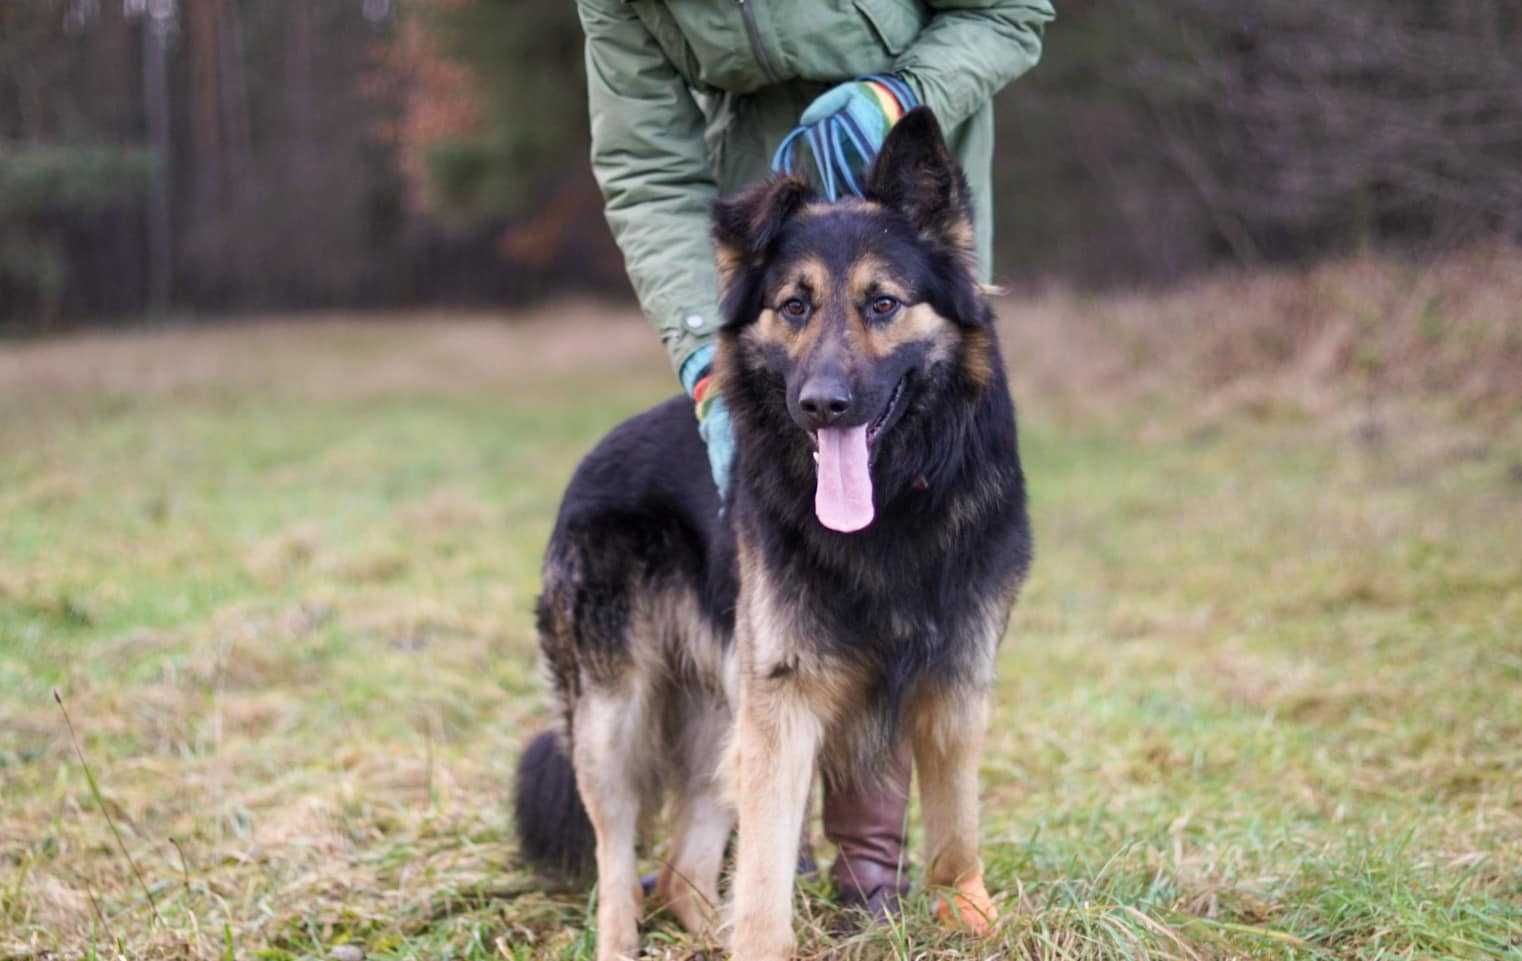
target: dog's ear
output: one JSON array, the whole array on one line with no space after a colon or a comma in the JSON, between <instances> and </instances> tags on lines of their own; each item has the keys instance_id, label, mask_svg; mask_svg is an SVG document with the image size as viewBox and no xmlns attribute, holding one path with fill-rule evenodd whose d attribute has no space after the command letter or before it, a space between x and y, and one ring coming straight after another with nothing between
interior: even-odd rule
<instances>
[{"instance_id":1,"label":"dog's ear","mask_svg":"<svg viewBox=\"0 0 1522 961\"><path fill-rule=\"evenodd\" d=\"M751 300L757 272L785 224L814 194L806 182L794 176L781 176L759 182L715 203L712 210L712 231L720 291L726 322L737 323L750 319L741 315L747 302Z\"/></svg>"},{"instance_id":2,"label":"dog's ear","mask_svg":"<svg viewBox=\"0 0 1522 961\"><path fill-rule=\"evenodd\" d=\"M929 245L941 283L931 297L936 309L965 327L987 326L993 316L977 284L977 254L970 193L962 171L946 145L939 125L929 108L919 107L906 114L889 132L868 176L867 196L902 214Z\"/></svg>"},{"instance_id":3,"label":"dog's ear","mask_svg":"<svg viewBox=\"0 0 1522 961\"><path fill-rule=\"evenodd\" d=\"M973 264L976 254L970 197L964 176L944 141L939 124L928 107L918 107L908 113L891 128L873 164L868 177L867 195L904 215L926 239L951 249Z\"/></svg>"},{"instance_id":4,"label":"dog's ear","mask_svg":"<svg viewBox=\"0 0 1522 961\"><path fill-rule=\"evenodd\" d=\"M759 265L786 222L812 194L805 181L793 176L781 176L759 182L730 197L721 199L713 205L712 231L718 262L721 284L727 286L739 268Z\"/></svg>"}]
</instances>

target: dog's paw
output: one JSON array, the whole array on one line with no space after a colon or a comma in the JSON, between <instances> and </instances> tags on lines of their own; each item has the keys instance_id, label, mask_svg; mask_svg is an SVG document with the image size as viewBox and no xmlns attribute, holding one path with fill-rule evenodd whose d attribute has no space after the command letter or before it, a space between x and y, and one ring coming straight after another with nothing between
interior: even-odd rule
<instances>
[{"instance_id":1,"label":"dog's paw","mask_svg":"<svg viewBox=\"0 0 1522 961\"><path fill-rule=\"evenodd\" d=\"M979 937L985 937L993 933L998 920L998 911L985 886L981 871L958 881L950 892L939 896L936 911L938 920L943 926L956 930L965 930Z\"/></svg>"}]
</instances>

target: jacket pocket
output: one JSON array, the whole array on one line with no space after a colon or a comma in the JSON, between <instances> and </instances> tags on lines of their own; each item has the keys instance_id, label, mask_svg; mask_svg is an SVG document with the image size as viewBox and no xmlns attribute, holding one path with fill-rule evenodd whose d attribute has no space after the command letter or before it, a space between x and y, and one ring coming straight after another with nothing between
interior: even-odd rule
<instances>
[{"instance_id":1,"label":"jacket pocket","mask_svg":"<svg viewBox=\"0 0 1522 961\"><path fill-rule=\"evenodd\" d=\"M924 19L923 11L918 4L901 0L853 0L856 9L868 23L876 37L889 54L896 56L908 48L917 36L923 25Z\"/></svg>"}]
</instances>

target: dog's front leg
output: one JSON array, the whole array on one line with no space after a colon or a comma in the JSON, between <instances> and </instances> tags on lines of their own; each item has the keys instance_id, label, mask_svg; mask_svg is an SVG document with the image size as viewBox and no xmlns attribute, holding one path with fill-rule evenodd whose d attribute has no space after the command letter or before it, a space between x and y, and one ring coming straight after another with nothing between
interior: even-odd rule
<instances>
[{"instance_id":1,"label":"dog's front leg","mask_svg":"<svg viewBox=\"0 0 1522 961\"><path fill-rule=\"evenodd\" d=\"M738 961L782 961L790 956L794 945L791 906L799 839L821 733L821 723L797 691L791 677L761 677L742 678L734 748L738 832L734 900L734 958Z\"/></svg>"},{"instance_id":2,"label":"dog's front leg","mask_svg":"<svg viewBox=\"0 0 1522 961\"><path fill-rule=\"evenodd\" d=\"M997 911L985 888L979 851L978 768L989 712L989 691L982 689L938 693L923 698L917 706L913 729L913 748L921 784L921 801L927 849L926 885L945 889L936 908L939 919L948 926L964 926L980 936L990 933L997 918Z\"/></svg>"}]
</instances>

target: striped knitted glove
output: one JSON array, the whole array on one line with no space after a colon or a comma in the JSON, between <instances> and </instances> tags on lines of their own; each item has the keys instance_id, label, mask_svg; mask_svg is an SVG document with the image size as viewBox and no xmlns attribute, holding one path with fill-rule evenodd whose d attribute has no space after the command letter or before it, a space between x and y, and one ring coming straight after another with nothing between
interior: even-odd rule
<instances>
[{"instance_id":1,"label":"striped knitted glove","mask_svg":"<svg viewBox=\"0 0 1522 961\"><path fill-rule=\"evenodd\" d=\"M800 116L799 126L812 126L839 114L854 126L874 155L880 148L889 130L913 104L905 101L914 94L898 78L889 76L885 79L865 78L840 84L828 90L813 101ZM853 150L863 169L872 157L861 157L853 142Z\"/></svg>"},{"instance_id":2,"label":"striped knitted glove","mask_svg":"<svg viewBox=\"0 0 1522 961\"><path fill-rule=\"evenodd\" d=\"M700 348L682 364L680 376L684 389L694 401L700 434L706 445L711 473L722 503L728 499L735 448L732 423L726 404L711 375L713 347L710 343Z\"/></svg>"}]
</instances>

